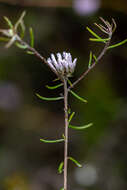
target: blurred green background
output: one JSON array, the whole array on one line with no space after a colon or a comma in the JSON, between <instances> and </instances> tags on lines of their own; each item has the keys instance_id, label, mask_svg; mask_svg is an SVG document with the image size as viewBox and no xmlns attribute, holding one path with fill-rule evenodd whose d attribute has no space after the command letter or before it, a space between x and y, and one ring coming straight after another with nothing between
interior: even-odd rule
<instances>
[{"instance_id":1,"label":"blurred green background","mask_svg":"<svg viewBox=\"0 0 127 190\"><path fill-rule=\"evenodd\" d=\"M35 95L35 93L45 96L56 96L63 91L57 90L52 92L44 87L47 85L54 85L52 81L55 77L48 67L44 65L41 61L32 55L28 55L23 51L14 46L8 49L4 49L4 43L0 43L0 48L0 190L59 190L63 183L63 176L57 173L57 168L59 164L63 159L63 144L42 144L39 139L45 137L49 139L53 139L60 138L64 130L63 107L63 102L45 102L38 99ZM96 67L80 84L75 87L75 91L88 100L88 104L82 103L70 96L70 101L71 109L77 112L72 124L82 125L91 122L95 123L92 127L82 132L78 131L69 130L69 154L75 158L83 164L83 168L77 169L73 163L69 162L69 189L78 190L127 190L127 169L126 165L127 161L127 44L109 51ZM64 51L71 52L73 58L78 57L76 70L72 79L74 81L87 68L90 49L98 56L103 46L88 40L91 35L86 30L86 25L97 31L93 23L100 22L99 17L101 16L110 21L113 16L118 26L111 43L118 42L127 38L127 2L124 0L72 0L37 0L0 0L0 28L7 28L2 16L7 16L15 23L24 9L28 12L25 17L25 23L27 30L25 39L29 42L29 27L33 27L35 35L35 47L46 58L50 56L50 53L62 52Z\"/></svg>"}]
</instances>

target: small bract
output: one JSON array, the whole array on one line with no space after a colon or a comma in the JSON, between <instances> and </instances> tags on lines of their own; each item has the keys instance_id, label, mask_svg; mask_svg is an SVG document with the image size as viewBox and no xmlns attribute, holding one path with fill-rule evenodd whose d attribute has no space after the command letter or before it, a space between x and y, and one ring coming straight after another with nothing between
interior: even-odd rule
<instances>
[{"instance_id":1,"label":"small bract","mask_svg":"<svg viewBox=\"0 0 127 190\"><path fill-rule=\"evenodd\" d=\"M49 66L49 67L53 69L55 73L59 73L57 74L63 77L66 76L66 77L70 77L71 75L74 71L76 65L77 59L76 57L72 62L72 57L70 53L64 52L62 54L60 53L55 54L57 55L56 57L58 58L55 58L55 55L53 54L51 54L51 58L49 58L48 57L47 62Z\"/></svg>"}]
</instances>

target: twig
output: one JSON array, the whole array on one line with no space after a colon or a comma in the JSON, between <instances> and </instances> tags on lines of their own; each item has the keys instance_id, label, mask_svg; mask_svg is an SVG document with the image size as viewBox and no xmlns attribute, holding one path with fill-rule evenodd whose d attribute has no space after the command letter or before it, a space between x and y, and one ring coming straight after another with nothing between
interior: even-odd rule
<instances>
[{"instance_id":1,"label":"twig","mask_svg":"<svg viewBox=\"0 0 127 190\"><path fill-rule=\"evenodd\" d=\"M28 50L34 53L34 55L37 55L35 56L42 60L43 64L44 62L49 68L49 66L46 59L34 48L29 45L29 44L24 41L18 36L17 39L17 41L21 43L22 45L27 46L27 50ZM57 76L58 77L63 81L61 77L59 76L57 72L56 72L51 68L50 68Z\"/></svg>"},{"instance_id":2,"label":"twig","mask_svg":"<svg viewBox=\"0 0 127 190\"><path fill-rule=\"evenodd\" d=\"M72 85L68 88L68 91L73 88L74 88L74 86L78 84L89 72L93 69L98 61L100 61L100 60L106 52L110 44L111 36L109 42L108 40L105 46L98 57L97 58L96 62L95 60L94 63L90 66L92 67L90 67L84 72L83 73Z\"/></svg>"},{"instance_id":3,"label":"twig","mask_svg":"<svg viewBox=\"0 0 127 190\"><path fill-rule=\"evenodd\" d=\"M95 66L98 61L100 61L100 60L106 52L110 44L110 43L112 36L112 35L116 29L116 24L114 19L112 17L112 21L111 25L108 21L104 20L101 16L100 19L103 23L105 26L104 26L100 24L95 23L96 26L103 32L107 34L108 34L108 39L110 39L106 42L104 43L106 43L103 49L100 54L91 66L85 71L83 73L68 89L68 91L73 88L74 88L74 86L80 82ZM92 33L93 35L93 32Z\"/></svg>"}]
</instances>

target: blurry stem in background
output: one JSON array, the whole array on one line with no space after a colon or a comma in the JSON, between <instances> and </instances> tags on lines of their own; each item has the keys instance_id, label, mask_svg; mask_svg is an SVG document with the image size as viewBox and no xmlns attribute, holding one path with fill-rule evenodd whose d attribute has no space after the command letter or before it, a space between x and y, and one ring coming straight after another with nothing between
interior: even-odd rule
<instances>
[{"instance_id":1,"label":"blurry stem in background","mask_svg":"<svg viewBox=\"0 0 127 190\"><path fill-rule=\"evenodd\" d=\"M65 122L65 132L64 136L65 135L64 150L64 190L67 190L67 176L68 160L68 93L67 84L67 80L65 77L64 82L64 106Z\"/></svg>"},{"instance_id":2,"label":"blurry stem in background","mask_svg":"<svg viewBox=\"0 0 127 190\"><path fill-rule=\"evenodd\" d=\"M72 2L71 1L59 0L52 0L54 1L50 0L37 0L39 1L31 0L32 1L24 0L19 1L21 0L0 0L0 3L6 3L10 5L10 4L13 5L19 5L25 7L23 6L28 7L70 7L72 6Z\"/></svg>"}]
</instances>

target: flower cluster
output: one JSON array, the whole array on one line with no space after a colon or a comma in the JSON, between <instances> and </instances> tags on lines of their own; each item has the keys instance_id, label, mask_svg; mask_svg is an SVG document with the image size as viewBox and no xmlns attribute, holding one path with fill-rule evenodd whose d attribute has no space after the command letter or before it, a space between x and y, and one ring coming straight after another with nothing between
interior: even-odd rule
<instances>
[{"instance_id":1,"label":"flower cluster","mask_svg":"<svg viewBox=\"0 0 127 190\"><path fill-rule=\"evenodd\" d=\"M66 76L66 77L70 77L71 75L74 71L76 65L77 59L76 57L72 62L72 57L70 53L64 52L62 54L58 53L55 55L57 55L57 59L56 59L54 54L51 54L51 58L49 58L48 57L47 62L49 66L54 72L63 77Z\"/></svg>"}]
</instances>

